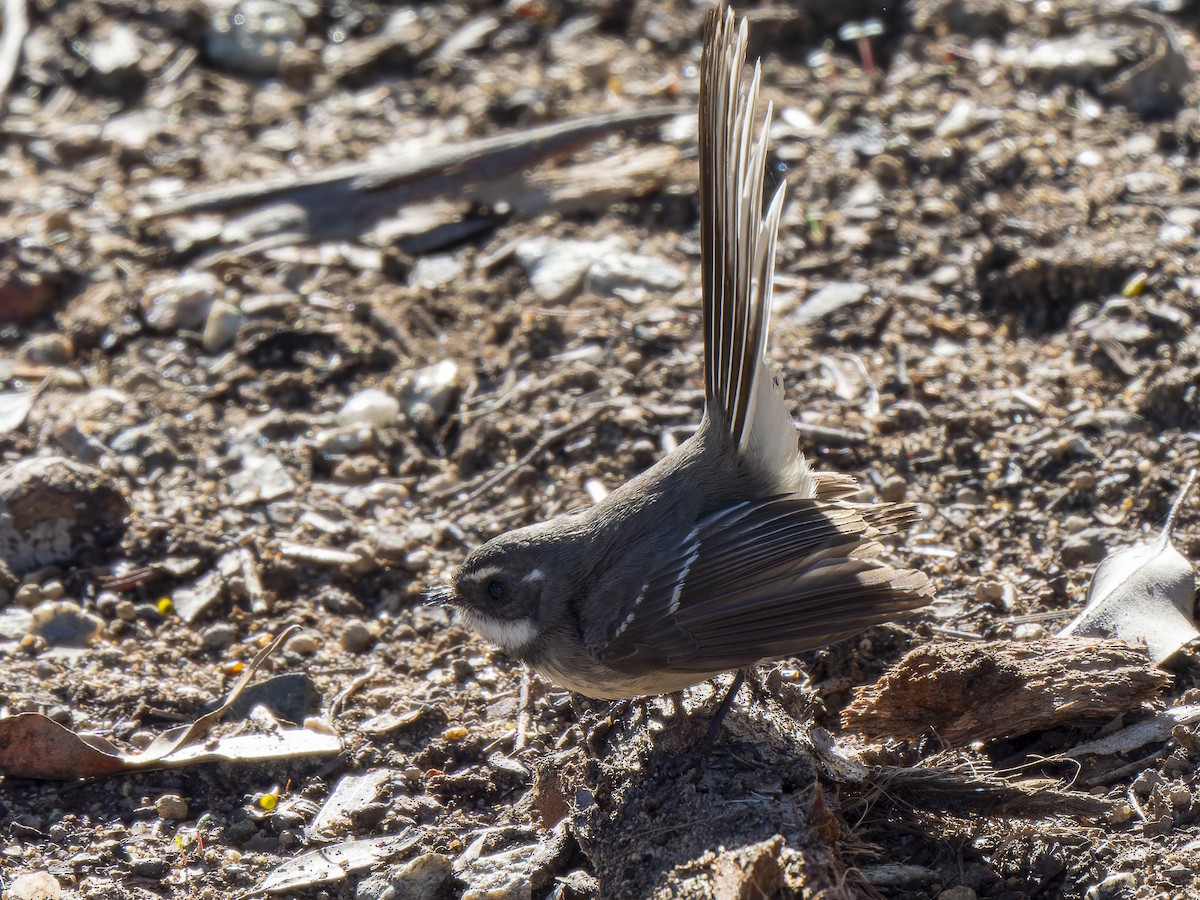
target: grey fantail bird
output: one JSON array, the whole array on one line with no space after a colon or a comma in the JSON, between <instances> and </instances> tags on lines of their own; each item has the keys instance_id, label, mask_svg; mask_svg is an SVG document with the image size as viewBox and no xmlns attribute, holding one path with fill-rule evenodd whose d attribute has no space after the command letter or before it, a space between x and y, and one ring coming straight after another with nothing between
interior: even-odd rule
<instances>
[{"instance_id":1,"label":"grey fantail bird","mask_svg":"<svg viewBox=\"0 0 1200 900\"><path fill-rule=\"evenodd\" d=\"M783 198L782 185L763 215L763 182L770 108L757 133L753 125L761 75L756 66L748 91L743 89L747 26L719 8L707 17L700 87L699 136L705 411L696 435L591 508L503 534L473 551L448 585L433 592L483 635L557 684L593 698L614 699L671 693L719 674L826 645L923 606L933 590L925 574L880 562L881 545L872 538L913 521L911 505L847 503L858 487L850 477L812 472L800 451L779 378L765 358L776 240Z\"/></svg>"}]
</instances>

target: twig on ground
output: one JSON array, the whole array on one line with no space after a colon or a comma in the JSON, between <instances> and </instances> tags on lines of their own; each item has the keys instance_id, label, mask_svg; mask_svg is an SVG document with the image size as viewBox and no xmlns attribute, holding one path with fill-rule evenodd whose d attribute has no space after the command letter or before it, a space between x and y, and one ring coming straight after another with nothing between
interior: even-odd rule
<instances>
[{"instance_id":1,"label":"twig on ground","mask_svg":"<svg viewBox=\"0 0 1200 900\"><path fill-rule=\"evenodd\" d=\"M486 478L464 495L460 496L447 506L446 512L453 512L463 509L491 489L512 477L517 471L558 442L590 424L606 411L607 407L599 407L588 411L579 418L545 435L535 443L533 447L519 458ZM435 502L442 502L454 493L451 491L442 493L433 498Z\"/></svg>"},{"instance_id":2,"label":"twig on ground","mask_svg":"<svg viewBox=\"0 0 1200 900\"><path fill-rule=\"evenodd\" d=\"M366 672L356 678L334 698L330 705L329 713L331 718L336 718L340 713L345 703L350 697L373 679L377 673L377 668L373 667Z\"/></svg>"}]
</instances>

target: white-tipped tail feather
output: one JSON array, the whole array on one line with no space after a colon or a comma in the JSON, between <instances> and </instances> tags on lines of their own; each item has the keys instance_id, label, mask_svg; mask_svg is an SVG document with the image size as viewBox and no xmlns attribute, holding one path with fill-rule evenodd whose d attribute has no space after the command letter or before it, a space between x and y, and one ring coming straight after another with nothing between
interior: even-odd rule
<instances>
[{"instance_id":1,"label":"white-tipped tail feather","mask_svg":"<svg viewBox=\"0 0 1200 900\"><path fill-rule=\"evenodd\" d=\"M747 36L746 23L736 24L732 11L711 17L705 43L704 74L699 116L702 242L707 251L702 260L706 352L705 371L707 413L714 426L726 431L737 452L780 491L811 498L816 492L816 481L799 451L794 425L785 405L782 386L766 359L776 242L784 192L781 184L764 217L763 200L770 106L756 136L753 126L761 76L757 63L748 90L743 91Z\"/></svg>"}]
</instances>

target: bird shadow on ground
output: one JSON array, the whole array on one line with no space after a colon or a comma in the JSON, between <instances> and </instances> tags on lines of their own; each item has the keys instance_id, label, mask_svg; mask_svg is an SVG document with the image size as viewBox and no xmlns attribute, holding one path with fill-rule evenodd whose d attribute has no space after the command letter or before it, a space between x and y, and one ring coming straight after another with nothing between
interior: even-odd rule
<instances>
[{"instance_id":1,"label":"bird shadow on ground","mask_svg":"<svg viewBox=\"0 0 1200 900\"><path fill-rule=\"evenodd\" d=\"M721 693L717 692L689 707L686 714L664 717L635 708L608 724L605 720L589 722L593 748L602 751L582 765L577 778L563 782L575 789L571 804L575 832L598 877L604 896L740 896L752 886L755 896L791 895L793 891L839 890L846 873L828 839L828 828L836 825L807 748L806 724L790 716L778 702L735 702L711 748L704 741Z\"/></svg>"}]
</instances>

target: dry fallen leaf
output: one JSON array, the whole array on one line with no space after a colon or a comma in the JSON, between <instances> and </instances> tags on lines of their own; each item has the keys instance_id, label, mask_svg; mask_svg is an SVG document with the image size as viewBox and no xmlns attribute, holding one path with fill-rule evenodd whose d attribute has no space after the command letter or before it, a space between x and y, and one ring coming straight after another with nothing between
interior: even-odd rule
<instances>
[{"instance_id":1,"label":"dry fallen leaf","mask_svg":"<svg viewBox=\"0 0 1200 900\"><path fill-rule=\"evenodd\" d=\"M239 899L266 893L292 892L315 886L344 880L349 875L373 868L380 863L404 853L417 844L422 834L407 829L400 834L345 842L313 850L290 859L275 869L251 891L241 895Z\"/></svg>"},{"instance_id":2,"label":"dry fallen leaf","mask_svg":"<svg viewBox=\"0 0 1200 900\"><path fill-rule=\"evenodd\" d=\"M1144 643L1154 664L1160 665L1186 644L1200 636L1194 621L1195 572L1191 563L1176 549L1171 540L1171 532L1179 510L1195 482L1197 471L1192 470L1174 503L1159 537L1110 554L1101 562L1092 579L1085 608L1058 636L1116 637L1133 644Z\"/></svg>"},{"instance_id":3,"label":"dry fallen leaf","mask_svg":"<svg viewBox=\"0 0 1200 900\"><path fill-rule=\"evenodd\" d=\"M287 729L268 735L241 735L224 739L211 746L195 747L237 700L262 664L297 629L293 627L285 630L250 663L221 706L191 723L171 729L160 735L141 753L127 753L105 739L95 735L77 734L39 713L27 713L0 719L0 775L56 780L100 777L126 772L185 765L216 760L254 761L301 755L327 755L339 752L340 743L335 736L305 729Z\"/></svg>"},{"instance_id":4,"label":"dry fallen leaf","mask_svg":"<svg viewBox=\"0 0 1200 900\"><path fill-rule=\"evenodd\" d=\"M309 835L319 835L339 829L349 828L352 822L352 815L360 808L374 802L380 790L387 782L399 780L399 772L388 768L380 768L363 773L350 773L341 778L308 828Z\"/></svg>"},{"instance_id":5,"label":"dry fallen leaf","mask_svg":"<svg viewBox=\"0 0 1200 900\"><path fill-rule=\"evenodd\" d=\"M10 392L0 392L0 434L7 434L20 428L24 423L34 403L35 395L34 391L12 391Z\"/></svg>"}]
</instances>

